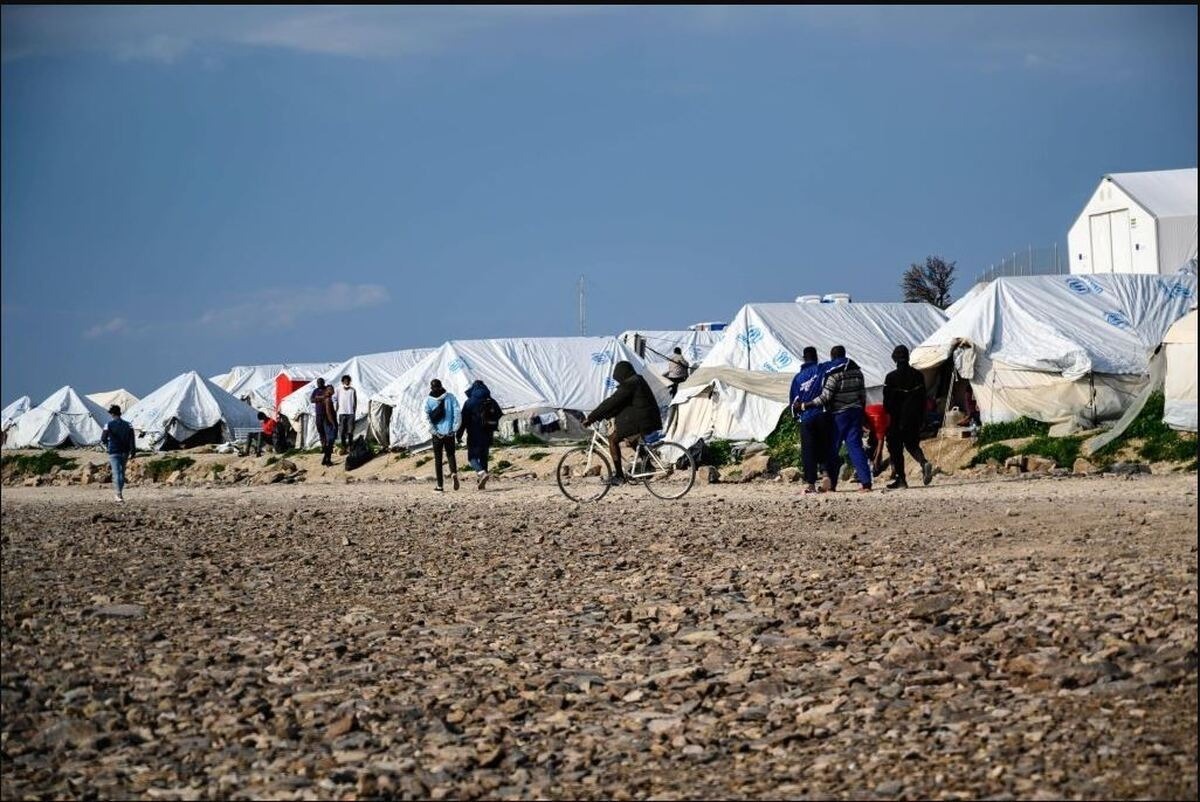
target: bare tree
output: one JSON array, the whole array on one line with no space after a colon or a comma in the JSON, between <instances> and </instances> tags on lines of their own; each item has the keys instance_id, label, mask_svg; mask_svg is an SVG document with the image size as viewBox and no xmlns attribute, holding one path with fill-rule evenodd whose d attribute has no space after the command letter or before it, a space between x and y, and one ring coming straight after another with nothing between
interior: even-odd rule
<instances>
[{"instance_id":1,"label":"bare tree","mask_svg":"<svg viewBox=\"0 0 1200 802\"><path fill-rule=\"evenodd\" d=\"M924 265L912 263L902 276L901 286L905 302L926 302L943 309L949 305L951 288L955 280L956 261L947 262L939 256L932 255L926 258Z\"/></svg>"}]
</instances>

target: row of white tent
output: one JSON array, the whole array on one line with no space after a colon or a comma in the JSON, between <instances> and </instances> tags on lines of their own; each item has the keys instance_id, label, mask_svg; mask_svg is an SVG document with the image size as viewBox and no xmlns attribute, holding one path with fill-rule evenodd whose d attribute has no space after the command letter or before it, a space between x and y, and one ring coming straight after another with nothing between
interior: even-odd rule
<instances>
[{"instance_id":1,"label":"row of white tent","mask_svg":"<svg viewBox=\"0 0 1200 802\"><path fill-rule=\"evenodd\" d=\"M763 439L778 425L803 348L812 344L824 357L833 345L843 345L866 375L869 402L878 402L895 344L912 347L914 365L926 371L931 388L958 381L969 383L984 424L1023 416L1056 424L1056 434L1118 418L1145 389L1151 375L1151 360L1166 360L1167 422L1179 429L1196 430L1196 314L1197 282L1193 273L1168 276L1126 274L1000 278L976 288L946 312L924 303L745 304L723 332L626 332L618 337L522 338L450 341L434 349L414 349L357 356L341 362L243 367L207 380L192 372L181 375L132 406L127 415L147 448L229 439L235 430L255 427L257 410L275 411L274 385L278 375L314 377L278 404L298 430L302 447L316 445L310 397L317 376L332 385L348 374L359 395L355 431L386 445L411 447L429 440L421 409L431 379L440 378L448 391L461 396L475 379L484 380L510 417L557 419L559 432L578 436L580 413L593 409L612 389L613 364L625 359L649 379L668 414L670 438L689 444L697 439ZM108 420L103 408L64 388L25 413L5 411L6 446L92 444L100 434L83 417ZM663 356L680 347L697 368L672 401L667 396ZM633 349L639 340L647 346L640 357Z\"/></svg>"}]
</instances>

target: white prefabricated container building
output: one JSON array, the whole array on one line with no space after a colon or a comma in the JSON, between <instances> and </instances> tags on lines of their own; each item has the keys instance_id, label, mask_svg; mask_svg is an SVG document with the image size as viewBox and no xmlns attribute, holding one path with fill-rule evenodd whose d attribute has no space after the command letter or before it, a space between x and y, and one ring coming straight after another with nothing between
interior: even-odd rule
<instances>
[{"instance_id":1,"label":"white prefabricated container building","mask_svg":"<svg viewBox=\"0 0 1200 802\"><path fill-rule=\"evenodd\" d=\"M1070 272L1076 274L1133 273L1171 275L1197 258L1197 168L1164 171L1110 174L1104 177L1068 233Z\"/></svg>"}]
</instances>

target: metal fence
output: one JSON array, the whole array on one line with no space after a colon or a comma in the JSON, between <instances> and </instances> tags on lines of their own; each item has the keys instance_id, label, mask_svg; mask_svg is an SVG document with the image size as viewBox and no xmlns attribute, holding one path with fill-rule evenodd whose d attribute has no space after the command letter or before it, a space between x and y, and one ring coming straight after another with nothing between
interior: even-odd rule
<instances>
[{"instance_id":1,"label":"metal fence","mask_svg":"<svg viewBox=\"0 0 1200 802\"><path fill-rule=\"evenodd\" d=\"M1022 249L1015 250L977 274L975 283L990 281L995 278L1013 276L1059 274L1070 273L1067 250L1063 245L1056 243L1050 246L1040 247L1029 245Z\"/></svg>"}]
</instances>

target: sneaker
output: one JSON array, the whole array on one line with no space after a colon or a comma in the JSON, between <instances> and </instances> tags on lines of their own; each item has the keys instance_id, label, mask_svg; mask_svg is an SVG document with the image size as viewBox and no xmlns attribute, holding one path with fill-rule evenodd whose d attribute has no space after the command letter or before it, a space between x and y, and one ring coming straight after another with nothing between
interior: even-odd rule
<instances>
[{"instance_id":1,"label":"sneaker","mask_svg":"<svg viewBox=\"0 0 1200 802\"><path fill-rule=\"evenodd\" d=\"M482 490L484 489L487 483L489 478L489 474L484 471L480 471L477 477L477 489Z\"/></svg>"},{"instance_id":2,"label":"sneaker","mask_svg":"<svg viewBox=\"0 0 1200 802\"><path fill-rule=\"evenodd\" d=\"M457 492L460 488L460 481L457 473L452 475L453 489Z\"/></svg>"},{"instance_id":3,"label":"sneaker","mask_svg":"<svg viewBox=\"0 0 1200 802\"><path fill-rule=\"evenodd\" d=\"M907 489L907 483L905 479L900 477L896 477L890 482L886 486L887 489L895 490L898 489Z\"/></svg>"},{"instance_id":4,"label":"sneaker","mask_svg":"<svg viewBox=\"0 0 1200 802\"><path fill-rule=\"evenodd\" d=\"M922 465L922 472L923 484L927 486L931 483L934 469L931 462L927 461Z\"/></svg>"},{"instance_id":5,"label":"sneaker","mask_svg":"<svg viewBox=\"0 0 1200 802\"><path fill-rule=\"evenodd\" d=\"M434 487L435 492L444 492L444 490L443 486L439 485L438 485Z\"/></svg>"},{"instance_id":6,"label":"sneaker","mask_svg":"<svg viewBox=\"0 0 1200 802\"><path fill-rule=\"evenodd\" d=\"M115 495L115 502L119 503L123 503L123 496L119 493Z\"/></svg>"}]
</instances>

